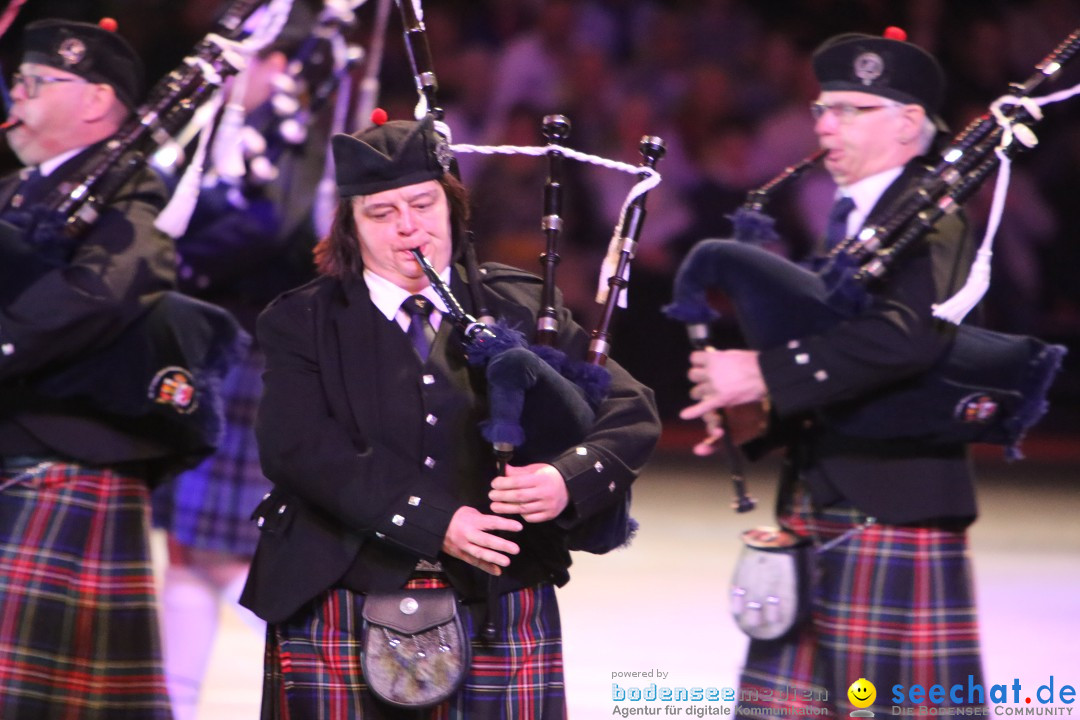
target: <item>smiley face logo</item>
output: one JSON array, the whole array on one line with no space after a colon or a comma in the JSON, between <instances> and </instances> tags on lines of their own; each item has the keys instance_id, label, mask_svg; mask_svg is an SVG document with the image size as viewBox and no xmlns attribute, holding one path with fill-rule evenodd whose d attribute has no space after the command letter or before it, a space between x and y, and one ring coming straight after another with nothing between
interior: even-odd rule
<instances>
[{"instance_id":1,"label":"smiley face logo","mask_svg":"<svg viewBox=\"0 0 1080 720\"><path fill-rule=\"evenodd\" d=\"M876 689L874 685L864 678L860 678L849 687L847 695L851 704L858 708L866 708L873 704L876 697Z\"/></svg>"}]
</instances>

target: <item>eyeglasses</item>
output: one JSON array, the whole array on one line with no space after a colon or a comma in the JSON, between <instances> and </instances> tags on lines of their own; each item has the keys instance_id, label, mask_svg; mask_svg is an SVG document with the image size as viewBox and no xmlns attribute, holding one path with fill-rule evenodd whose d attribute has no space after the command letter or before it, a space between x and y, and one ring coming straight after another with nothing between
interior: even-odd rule
<instances>
[{"instance_id":1,"label":"eyeglasses","mask_svg":"<svg viewBox=\"0 0 1080 720\"><path fill-rule=\"evenodd\" d=\"M829 104L818 102L810 103L810 112L815 121L821 119L827 112L831 112L842 122L848 122L856 117L865 113L892 107L898 107L899 103L869 106L859 106L843 102Z\"/></svg>"},{"instance_id":2,"label":"eyeglasses","mask_svg":"<svg viewBox=\"0 0 1080 720\"><path fill-rule=\"evenodd\" d=\"M15 72L12 77L12 89L20 84L24 87L27 98L32 99L37 97L42 86L58 83L79 82L87 82L81 78L68 78L44 76L28 73Z\"/></svg>"}]
</instances>

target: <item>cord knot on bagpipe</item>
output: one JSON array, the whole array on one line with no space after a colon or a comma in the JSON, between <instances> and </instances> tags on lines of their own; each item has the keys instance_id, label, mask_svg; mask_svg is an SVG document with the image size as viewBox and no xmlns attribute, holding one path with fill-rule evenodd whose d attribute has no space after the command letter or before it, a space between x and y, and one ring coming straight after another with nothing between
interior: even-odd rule
<instances>
[{"instance_id":1,"label":"cord knot on bagpipe","mask_svg":"<svg viewBox=\"0 0 1080 720\"><path fill-rule=\"evenodd\" d=\"M991 273L992 246L1003 215L1011 174L1011 155L1020 149L1032 149L1038 145L1038 138L1027 123L1041 120L1043 116L1041 106L1062 101L1080 93L1080 84L1071 88L1038 98L1007 94L994 101L990 107L990 115L1001 130L1000 140L992 150L999 163L999 167L985 233L964 286L949 299L933 306L933 316L958 325L981 300L989 289Z\"/></svg>"}]
</instances>

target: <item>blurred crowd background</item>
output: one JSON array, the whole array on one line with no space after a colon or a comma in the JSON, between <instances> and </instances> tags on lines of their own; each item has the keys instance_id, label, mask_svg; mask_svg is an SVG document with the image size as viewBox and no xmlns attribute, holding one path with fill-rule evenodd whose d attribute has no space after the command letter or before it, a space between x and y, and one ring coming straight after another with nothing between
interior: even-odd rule
<instances>
[{"instance_id":1,"label":"blurred crowd background","mask_svg":"<svg viewBox=\"0 0 1080 720\"><path fill-rule=\"evenodd\" d=\"M570 147L637 165L638 143L643 134L663 137L668 152L658 166L664 181L648 198L648 216L629 291L630 308L618 318L613 354L655 389L668 418L684 404L687 343L681 328L663 318L658 309L669 299L671 279L686 250L700 238L731 236L729 216L749 191L817 148L808 105L818 94L809 63L813 48L832 34L855 31L876 34L895 24L942 61L950 84L944 117L956 133L1014 83L1031 77L1036 64L1080 24L1080 2L1070 0L427 0L423 4L439 93L455 143L542 144L541 121L545 113L562 113L571 120ZM1050 107L1037 129L1041 146L1015 161L1006 211L995 245L993 283L981 317L987 326L1073 345L1080 336L1080 191L1080 98ZM15 25L0 42L5 79L18 59L20 27L33 19L56 16L93 21L111 15L147 61L151 83L173 69L212 25L226 3L221 0L28 0ZM546 163L535 157L459 157L474 203L473 225L483 257L538 270L544 239L540 224ZM601 258L632 180L631 176L572 162L567 172L559 286L589 326L598 311L591 299ZM833 189L824 173L811 173L769 204L785 242L777 250L796 258L806 255L822 232ZM395 7L385 45L379 102L394 119L411 116L416 93ZM1074 352L1052 393L1053 407L1042 429L1058 433L1080 428L1080 352ZM376 0L360 7L355 41L370 50ZM989 182L967 207L980 238L992 188ZM1045 92L1080 83L1080 67L1070 66ZM730 332L719 335L721 342L737 342ZM5 149L0 161L15 166Z\"/></svg>"}]
</instances>

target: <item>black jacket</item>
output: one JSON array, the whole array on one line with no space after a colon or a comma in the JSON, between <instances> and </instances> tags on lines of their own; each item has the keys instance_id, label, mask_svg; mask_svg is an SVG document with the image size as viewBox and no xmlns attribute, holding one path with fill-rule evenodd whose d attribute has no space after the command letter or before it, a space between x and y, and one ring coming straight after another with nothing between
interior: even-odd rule
<instances>
[{"instance_id":1,"label":"black jacket","mask_svg":"<svg viewBox=\"0 0 1080 720\"><path fill-rule=\"evenodd\" d=\"M443 322L427 363L422 365L404 333L373 306L363 280L342 282L324 277L280 298L259 317L258 338L268 358L257 428L263 471L276 488L256 512L263 532L241 602L271 623L284 620L322 592L338 583L360 592L400 588L421 558L441 561L455 587L466 596L483 597L488 575L439 551L452 514L464 504L488 511L487 491L495 470L490 446L481 439L477 424L487 415L483 371L467 365L450 321ZM498 581L500 593L544 581L562 585L568 578L567 528L620 502L658 440L659 424L651 392L611 361L612 387L587 438L549 460L567 480L572 505L555 521L530 525L513 537L523 548ZM540 297L540 278L503 266L485 266L484 281L487 303L494 315L532 336ZM589 336L560 308L561 327L557 345L571 357L584 358ZM451 283L455 296L470 307L463 277L457 271Z\"/></svg>"},{"instance_id":2,"label":"black jacket","mask_svg":"<svg viewBox=\"0 0 1080 720\"><path fill-rule=\"evenodd\" d=\"M964 216L959 214L944 217L922 243L873 292L870 309L823 332L760 353L759 360L774 408L795 429L789 458L820 504L847 503L885 522L897 524L972 520L977 513L969 458L964 445L934 445L912 440L865 440L841 434L829 423L830 414L853 404L873 403L876 396L930 368L947 350L955 334L955 327L931 316L931 305L950 297L964 282L974 252ZM914 163L881 195L867 222L880 223L893 202L911 190L922 170Z\"/></svg>"},{"instance_id":3,"label":"black jacket","mask_svg":"<svg viewBox=\"0 0 1080 720\"><path fill-rule=\"evenodd\" d=\"M25 229L41 218L33 215L38 202L56 186L66 193L83 179L81 167L94 154L95 145L72 158L51 173L20 208L11 207L10 201L20 182L18 173L0 181L0 220L0 265L4 289L0 293L0 454L52 454L92 464L113 464L158 457L167 451L168 442L143 435L120 425L83 403L50 397L38 391L39 383L89 360L119 337L174 280L174 254L171 240L153 227L155 217L167 199L165 185L152 170L141 170L122 187L86 233L70 244L53 233L32 235ZM147 388L133 381L128 392L145 397Z\"/></svg>"}]
</instances>

